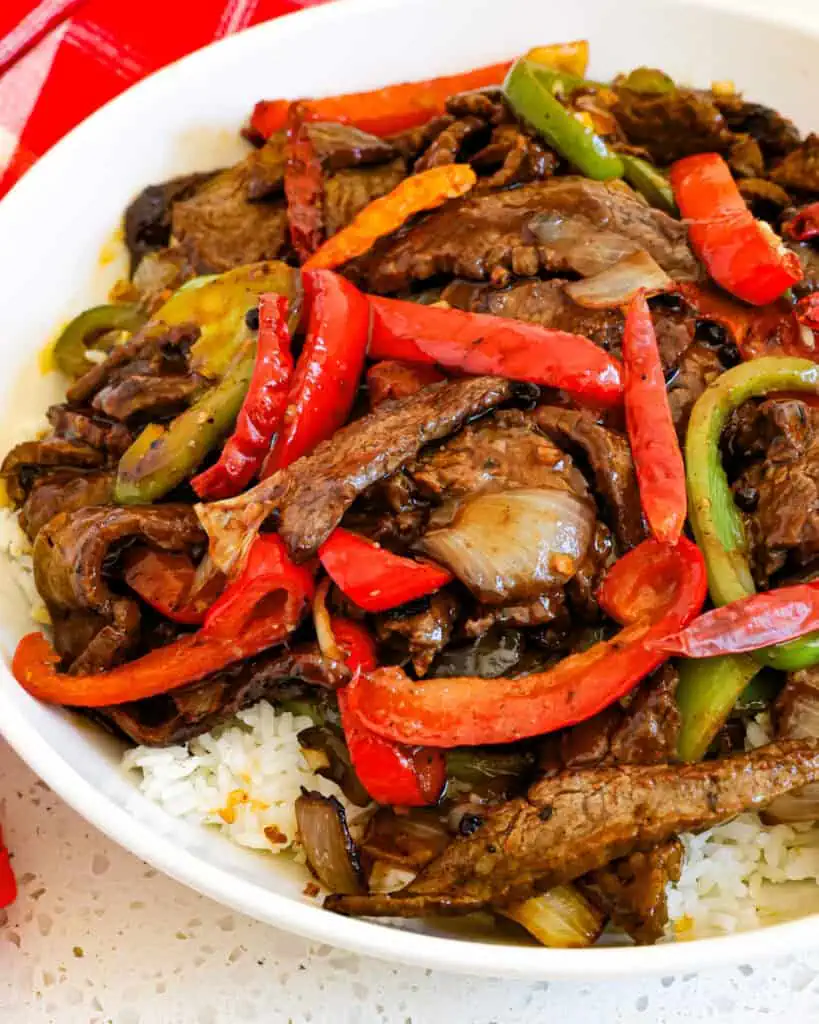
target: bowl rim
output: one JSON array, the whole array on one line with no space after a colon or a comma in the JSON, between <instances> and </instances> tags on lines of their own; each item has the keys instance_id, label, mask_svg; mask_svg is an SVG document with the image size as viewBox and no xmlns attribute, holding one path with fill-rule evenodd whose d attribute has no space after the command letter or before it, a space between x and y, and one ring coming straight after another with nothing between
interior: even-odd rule
<instances>
[{"instance_id":1,"label":"bowl rim","mask_svg":"<svg viewBox=\"0 0 819 1024\"><path fill-rule=\"evenodd\" d=\"M175 880L253 918L310 939L381 959L456 973L531 979L553 978L599 980L721 966L816 945L818 914L734 934L649 946L601 946L584 949L557 949L535 946L516 946L416 932L361 919L347 918L275 892L213 864L151 829L81 776L40 734L20 710L12 706L0 715L0 734L26 763L75 811L115 842ZM263 33L301 37L311 26L342 21L351 7L364 12L404 7L409 0L338 0L331 4L305 8L214 42L164 67L134 85L83 120L47 152L0 201L0 237L4 222L37 200L41 179L66 148L81 146L99 119L127 115L130 103L142 107L152 91L158 98L182 68L210 62L212 49L241 51ZM785 11L743 10L735 0L660 0L667 5L728 13L742 20L794 28L819 41L819 17L809 18L806 9ZM0 672L11 675L4 663Z\"/></svg>"}]
</instances>

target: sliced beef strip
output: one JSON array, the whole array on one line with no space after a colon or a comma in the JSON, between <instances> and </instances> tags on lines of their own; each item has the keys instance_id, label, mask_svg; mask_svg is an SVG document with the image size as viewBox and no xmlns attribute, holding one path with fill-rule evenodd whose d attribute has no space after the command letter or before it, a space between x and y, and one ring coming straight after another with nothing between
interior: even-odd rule
<instances>
[{"instance_id":1,"label":"sliced beef strip","mask_svg":"<svg viewBox=\"0 0 819 1024\"><path fill-rule=\"evenodd\" d=\"M801 138L799 131L794 124L772 108L744 100L740 94L712 94L711 98L716 107L721 111L729 128L734 132L749 135L756 140L767 159L781 157L799 146Z\"/></svg>"},{"instance_id":2,"label":"sliced beef strip","mask_svg":"<svg viewBox=\"0 0 819 1024\"><path fill-rule=\"evenodd\" d=\"M569 625L564 589L559 586L546 591L530 601L500 605L478 604L474 610L465 620L460 628L461 632L470 639L482 637L495 627L512 628L527 628L559 624L562 628Z\"/></svg>"},{"instance_id":3,"label":"sliced beef strip","mask_svg":"<svg viewBox=\"0 0 819 1024\"><path fill-rule=\"evenodd\" d=\"M336 170L368 164L388 163L396 156L397 149L391 142L371 134L353 126L334 122L313 122L305 124L305 128L316 155L326 170Z\"/></svg>"},{"instance_id":4,"label":"sliced beef strip","mask_svg":"<svg viewBox=\"0 0 819 1024\"><path fill-rule=\"evenodd\" d=\"M84 405L106 386L113 386L134 373L157 377L166 374L180 373L187 369L187 354L201 332L195 324L183 324L171 327L161 323L149 323L125 343L114 348L103 362L94 366L68 388L67 399L71 405Z\"/></svg>"},{"instance_id":5,"label":"sliced beef strip","mask_svg":"<svg viewBox=\"0 0 819 1024\"><path fill-rule=\"evenodd\" d=\"M572 176L551 178L506 191L472 194L450 202L390 236L378 241L367 255L347 265L347 272L371 291L381 293L402 291L415 281L423 281L444 274L505 284L510 272L523 277L534 277L543 269L558 273L571 270L588 276L612 264L614 250L618 257L643 248L672 276L683 280L699 277L699 268L688 246L685 225L646 204L623 183L605 183ZM545 234L554 239L547 244L541 240Z\"/></svg>"},{"instance_id":6,"label":"sliced beef strip","mask_svg":"<svg viewBox=\"0 0 819 1024\"><path fill-rule=\"evenodd\" d=\"M719 354L703 343L694 343L684 350L681 356L675 373L668 384L668 398L674 424L679 436L684 438L689 418L695 402L710 384L726 370Z\"/></svg>"},{"instance_id":7,"label":"sliced beef strip","mask_svg":"<svg viewBox=\"0 0 819 1024\"><path fill-rule=\"evenodd\" d=\"M607 514L604 518L616 537L622 550L627 550L640 542L645 536L636 477L630 448L625 437L598 423L592 413L587 410L575 410L554 406L541 406L530 414L532 420L554 443L585 455L594 476L595 490L603 498Z\"/></svg>"},{"instance_id":8,"label":"sliced beef strip","mask_svg":"<svg viewBox=\"0 0 819 1024\"><path fill-rule=\"evenodd\" d=\"M185 254L197 273L203 274L224 272L240 265L278 258L287 240L287 213L284 198L252 202L248 197L248 188L259 179L259 163L269 151L266 146L253 152L237 165L221 172L202 186L190 198L174 203L171 214L172 237Z\"/></svg>"},{"instance_id":9,"label":"sliced beef strip","mask_svg":"<svg viewBox=\"0 0 819 1024\"><path fill-rule=\"evenodd\" d=\"M194 684L157 697L102 709L98 713L137 744L160 747L183 743L210 730L239 711L262 700L274 701L304 699L317 687L336 688L349 680L349 671L342 664L324 659L315 644L292 649L280 648L237 663Z\"/></svg>"},{"instance_id":10,"label":"sliced beef strip","mask_svg":"<svg viewBox=\"0 0 819 1024\"><path fill-rule=\"evenodd\" d=\"M455 94L447 98L446 109L449 114L458 117L474 116L479 117L492 124L497 124L506 120L510 120L513 116L506 103L502 90L498 88L468 91Z\"/></svg>"},{"instance_id":11,"label":"sliced beef strip","mask_svg":"<svg viewBox=\"0 0 819 1024\"><path fill-rule=\"evenodd\" d=\"M432 142L425 152L416 161L413 169L415 173L456 162L463 148L477 136L488 134L487 123L479 117L466 116L451 123Z\"/></svg>"},{"instance_id":12,"label":"sliced beef strip","mask_svg":"<svg viewBox=\"0 0 819 1024\"><path fill-rule=\"evenodd\" d=\"M38 533L33 552L35 583L52 617L57 651L71 659L70 671L77 673L102 671L124 656L138 640L140 617L139 606L135 600L113 593L106 579L106 568L109 558L124 543L138 538L163 550L190 551L206 539L190 506L168 504L152 507L128 507L108 506L83 508L74 512L62 512L50 520ZM77 640L83 641L79 650Z\"/></svg>"},{"instance_id":13,"label":"sliced beef strip","mask_svg":"<svg viewBox=\"0 0 819 1024\"><path fill-rule=\"evenodd\" d=\"M615 89L617 101L611 110L629 141L646 149L654 162L666 165L691 154L707 151L727 153L735 138L717 106L706 93L692 89L678 88L663 94L641 93L621 86Z\"/></svg>"},{"instance_id":14,"label":"sliced beef strip","mask_svg":"<svg viewBox=\"0 0 819 1024\"><path fill-rule=\"evenodd\" d=\"M429 512L429 504L420 498L413 483L406 473L400 471L372 486L343 518L341 525L399 553L403 552L420 537L427 523Z\"/></svg>"},{"instance_id":15,"label":"sliced beef strip","mask_svg":"<svg viewBox=\"0 0 819 1024\"><path fill-rule=\"evenodd\" d=\"M483 191L511 186L544 179L555 173L558 165L558 158L545 144L514 124L500 124L494 128L489 143L470 160L471 165L478 171L496 168L488 177L480 181L478 188Z\"/></svg>"},{"instance_id":16,"label":"sliced beef strip","mask_svg":"<svg viewBox=\"0 0 819 1024\"><path fill-rule=\"evenodd\" d=\"M746 527L751 553L752 568L758 585L767 586L770 578L790 560L794 566L805 566L819 554L819 422L814 411L798 400L765 402L761 415L773 418L774 438L768 446L763 459L754 463L739 476L732 486L740 507L746 512Z\"/></svg>"},{"instance_id":17,"label":"sliced beef strip","mask_svg":"<svg viewBox=\"0 0 819 1024\"><path fill-rule=\"evenodd\" d=\"M152 185L142 190L126 209L124 217L125 242L130 256L130 270L132 275L146 253L158 251L169 245L171 232L171 211L174 203L190 197L200 187L218 172L206 172L181 176L157 185Z\"/></svg>"},{"instance_id":18,"label":"sliced beef strip","mask_svg":"<svg viewBox=\"0 0 819 1024\"><path fill-rule=\"evenodd\" d=\"M670 839L657 845L648 851L636 851L582 877L577 883L582 891L608 916L613 924L627 933L640 945L654 944L663 936L668 920L666 892L669 882L678 882L681 874L685 850L678 839Z\"/></svg>"},{"instance_id":19,"label":"sliced beef strip","mask_svg":"<svg viewBox=\"0 0 819 1024\"><path fill-rule=\"evenodd\" d=\"M605 350L620 358L625 319L619 310L589 310L574 302L565 290L565 281L558 279L518 282L503 290L463 281L454 281L442 292L442 299L455 307L468 311L512 318L587 337ZM691 343L694 335L694 319L683 310L660 309L653 310L653 319L664 370L669 371L678 365L681 356Z\"/></svg>"},{"instance_id":20,"label":"sliced beef strip","mask_svg":"<svg viewBox=\"0 0 819 1024\"><path fill-rule=\"evenodd\" d=\"M408 161L415 159L447 128L454 122L455 118L452 114L444 114L432 118L423 124L388 137L387 140L395 149L401 155Z\"/></svg>"},{"instance_id":21,"label":"sliced beef strip","mask_svg":"<svg viewBox=\"0 0 819 1024\"><path fill-rule=\"evenodd\" d=\"M508 410L495 413L474 424L468 425L455 436L439 447L423 454L405 470L424 497L442 503L483 493L520 488L550 488L572 491L582 497L589 496L586 481L574 466L570 457L536 429L526 414L518 410Z\"/></svg>"},{"instance_id":22,"label":"sliced beef strip","mask_svg":"<svg viewBox=\"0 0 819 1024\"><path fill-rule=\"evenodd\" d=\"M49 437L42 440L23 442L9 451L0 466L0 478L4 480L9 497L16 506L24 502L31 487L38 477L58 469L74 469L80 472L98 470L106 464L105 454L84 441L72 440L56 437Z\"/></svg>"},{"instance_id":23,"label":"sliced beef strip","mask_svg":"<svg viewBox=\"0 0 819 1024\"><path fill-rule=\"evenodd\" d=\"M382 643L397 640L405 642L415 673L421 678L425 675L436 656L450 641L459 609L459 604L455 597L444 590L431 596L418 611L400 608L376 617L376 636Z\"/></svg>"},{"instance_id":24,"label":"sliced beef strip","mask_svg":"<svg viewBox=\"0 0 819 1024\"><path fill-rule=\"evenodd\" d=\"M59 513L71 513L83 508L110 504L113 500L115 472L79 472L68 470L58 470L36 479L20 511L20 525L32 542L43 526Z\"/></svg>"},{"instance_id":25,"label":"sliced beef strip","mask_svg":"<svg viewBox=\"0 0 819 1024\"><path fill-rule=\"evenodd\" d=\"M194 374L166 374L161 376L135 373L104 387L92 399L93 408L119 421L126 422L137 416L156 418L177 412L192 402L203 391L204 379Z\"/></svg>"},{"instance_id":26,"label":"sliced beef strip","mask_svg":"<svg viewBox=\"0 0 819 1024\"><path fill-rule=\"evenodd\" d=\"M819 667L813 667L788 674L786 682L775 703L773 716L777 737L781 739L819 739L819 721L817 717L817 705L819 701ZM817 813L816 809L819 798L819 784L814 783L799 790L793 791L778 798L766 808L765 819L776 822L815 821Z\"/></svg>"},{"instance_id":27,"label":"sliced beef strip","mask_svg":"<svg viewBox=\"0 0 819 1024\"><path fill-rule=\"evenodd\" d=\"M46 414L55 436L66 440L83 442L100 451L104 451L114 458L119 458L130 446L134 438L132 432L121 423L88 410L75 409L65 404L51 406Z\"/></svg>"},{"instance_id":28,"label":"sliced beef strip","mask_svg":"<svg viewBox=\"0 0 819 1024\"><path fill-rule=\"evenodd\" d=\"M406 175L406 167L403 159L398 158L390 163L378 166L340 170L324 180L324 220L327 237L331 236L344 227L369 203L393 190Z\"/></svg>"},{"instance_id":29,"label":"sliced beef strip","mask_svg":"<svg viewBox=\"0 0 819 1024\"><path fill-rule=\"evenodd\" d=\"M482 826L470 836L456 838L440 857L427 866L407 888L388 896L329 897L325 906L339 912L372 916L417 916L438 911L467 912L520 900L593 871L612 861L655 846L679 832L702 831L747 810L759 808L792 789L819 780L819 743L809 740L784 741L720 760L681 765L631 765L566 771L536 782L524 797L501 804L486 817Z\"/></svg>"},{"instance_id":30,"label":"sliced beef strip","mask_svg":"<svg viewBox=\"0 0 819 1024\"><path fill-rule=\"evenodd\" d=\"M798 147L793 149L771 170L769 177L773 182L786 188L802 192L819 193L819 135L811 133Z\"/></svg>"},{"instance_id":31,"label":"sliced beef strip","mask_svg":"<svg viewBox=\"0 0 819 1024\"><path fill-rule=\"evenodd\" d=\"M286 156L285 151L286 137L285 132L281 131L272 134L262 146L248 154L243 163L243 169L246 185L245 197L250 201L259 201L283 195Z\"/></svg>"},{"instance_id":32,"label":"sliced beef strip","mask_svg":"<svg viewBox=\"0 0 819 1024\"><path fill-rule=\"evenodd\" d=\"M357 497L379 480L389 477L418 454L423 447L458 430L465 422L509 400L517 392L512 383L501 378L483 377L433 384L406 398L382 404L375 411L347 425L305 457L235 499L196 507L211 537L211 553L217 565L226 570L242 557L265 518L276 511L280 534L293 557L302 562L314 554Z\"/></svg>"}]
</instances>

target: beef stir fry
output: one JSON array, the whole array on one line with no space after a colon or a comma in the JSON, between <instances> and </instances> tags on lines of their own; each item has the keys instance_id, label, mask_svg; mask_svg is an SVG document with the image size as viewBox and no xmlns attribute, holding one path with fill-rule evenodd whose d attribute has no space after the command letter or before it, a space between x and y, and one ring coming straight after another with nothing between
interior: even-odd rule
<instances>
[{"instance_id":1,"label":"beef stir fry","mask_svg":"<svg viewBox=\"0 0 819 1024\"><path fill-rule=\"evenodd\" d=\"M258 103L244 132L251 146L239 164L148 186L124 211L131 272L108 303L80 314L57 339L53 358L67 379L66 401L48 410L49 431L9 451L0 472L32 549L36 584L51 617L50 633L24 636L13 659L14 676L36 698L82 711L137 745L184 745L261 701L307 712L315 724L298 736L308 764L363 812L350 821L341 799L306 789L295 803L301 844L332 911L394 917L486 911L516 921L547 945L591 945L609 922L641 944L660 940L668 926L667 889L683 869L681 834L702 831L752 808L784 822L819 818L819 687L819 366L819 139L724 83L696 90L644 66L603 84L586 77L587 44L538 47L515 62L362 95ZM770 710L776 733L769 745L750 750L742 715L763 676L757 711Z\"/></svg>"}]
</instances>

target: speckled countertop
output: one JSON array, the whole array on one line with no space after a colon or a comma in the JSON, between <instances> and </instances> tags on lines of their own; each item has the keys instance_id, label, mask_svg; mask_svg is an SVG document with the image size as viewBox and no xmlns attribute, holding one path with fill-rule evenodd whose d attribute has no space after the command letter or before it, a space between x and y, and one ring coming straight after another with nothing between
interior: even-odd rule
<instances>
[{"instance_id":1,"label":"speckled countertop","mask_svg":"<svg viewBox=\"0 0 819 1024\"><path fill-rule=\"evenodd\" d=\"M163 876L98 833L49 790L0 739L0 812L22 890L18 902L7 912L0 911L0 1020L5 1024L228 1024L235 1022L339 1024L422 1024L441 1020L453 1024L532 1024L547 1021L584 1022L716 1020L730 1024L758 1019L796 1023L819 1020L819 953L715 972L591 985L562 982L528 983L456 977L416 968L398 967L299 939L232 912Z\"/></svg>"}]
</instances>

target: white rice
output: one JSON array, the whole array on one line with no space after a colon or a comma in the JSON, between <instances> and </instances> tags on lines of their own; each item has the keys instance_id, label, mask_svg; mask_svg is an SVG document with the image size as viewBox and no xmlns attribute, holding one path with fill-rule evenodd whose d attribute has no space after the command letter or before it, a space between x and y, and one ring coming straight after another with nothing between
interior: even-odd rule
<instances>
[{"instance_id":1,"label":"white rice","mask_svg":"<svg viewBox=\"0 0 819 1024\"><path fill-rule=\"evenodd\" d=\"M139 772L138 784L141 791L172 815L215 826L238 845L276 853L292 848L296 838L295 802L303 787L338 797L352 820L361 810L348 803L336 784L312 773L304 758L296 735L314 723L308 717L277 710L265 700L242 712L220 727L185 744L163 749L140 747L127 751L123 758L124 769Z\"/></svg>"},{"instance_id":2,"label":"white rice","mask_svg":"<svg viewBox=\"0 0 819 1024\"><path fill-rule=\"evenodd\" d=\"M122 764L143 793L171 815L218 829L237 845L274 854L287 851L299 858L294 804L303 786L340 799L352 823L362 812L348 803L336 785L314 774L307 765L297 739L298 732L312 724L309 718L277 710L264 700L216 729L183 745L163 749L137 747L126 752ZM819 910L819 828L810 824L765 826L756 814L746 813L706 833L682 836L686 854L680 882L669 886L669 938L688 939L749 929ZM31 547L12 510L0 506L0 550L31 607L35 622L48 623L48 614L34 584ZM752 747L768 742L770 731L766 716L760 716L748 729L747 746ZM40 424L19 431L24 436L33 437Z\"/></svg>"}]
</instances>

